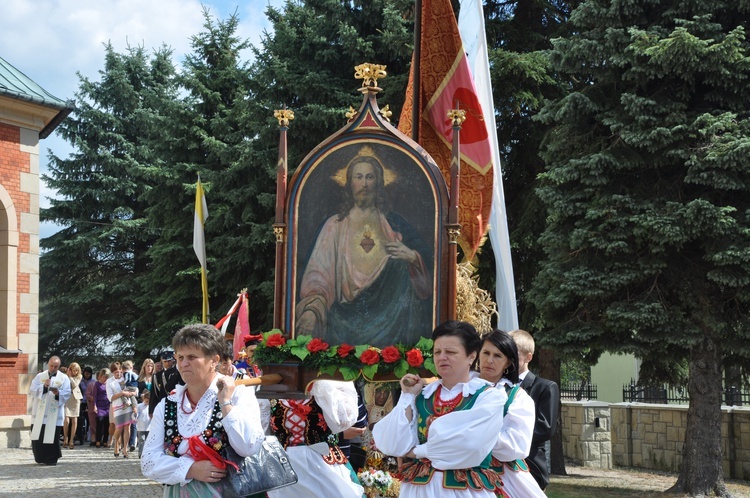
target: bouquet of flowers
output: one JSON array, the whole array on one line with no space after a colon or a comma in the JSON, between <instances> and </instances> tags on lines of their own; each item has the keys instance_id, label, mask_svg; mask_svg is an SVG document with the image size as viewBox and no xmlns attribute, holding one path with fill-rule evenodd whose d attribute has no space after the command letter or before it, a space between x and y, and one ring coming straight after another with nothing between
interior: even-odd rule
<instances>
[{"instance_id":1,"label":"bouquet of flowers","mask_svg":"<svg viewBox=\"0 0 750 498\"><path fill-rule=\"evenodd\" d=\"M368 497L373 497L379 494L382 496L398 496L398 481L393 478L389 472L373 468L366 468L357 474L361 484L365 488L365 492ZM394 490L394 484L396 485L396 489Z\"/></svg>"}]
</instances>

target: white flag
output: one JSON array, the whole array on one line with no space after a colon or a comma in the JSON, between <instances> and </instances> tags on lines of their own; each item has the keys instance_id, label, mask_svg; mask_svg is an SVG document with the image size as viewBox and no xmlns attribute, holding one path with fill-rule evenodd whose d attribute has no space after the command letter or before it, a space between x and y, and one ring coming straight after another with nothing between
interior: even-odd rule
<instances>
[{"instance_id":1,"label":"white flag","mask_svg":"<svg viewBox=\"0 0 750 498\"><path fill-rule=\"evenodd\" d=\"M208 305L207 267L206 260L206 251L204 229L205 221L208 217L208 212L204 191L199 176L196 187L196 192L194 222L194 230L193 245L195 253L201 265L202 308L202 323L207 323L209 310Z\"/></svg>"},{"instance_id":2,"label":"white flag","mask_svg":"<svg viewBox=\"0 0 750 498\"><path fill-rule=\"evenodd\" d=\"M485 115L493 161L493 195L489 226L489 236L496 259L496 299L499 315L497 328L507 331L518 329L518 319L510 245L502 181L502 175L494 111L494 107L482 4L482 0L461 0L458 26L475 84L478 98Z\"/></svg>"}]
</instances>

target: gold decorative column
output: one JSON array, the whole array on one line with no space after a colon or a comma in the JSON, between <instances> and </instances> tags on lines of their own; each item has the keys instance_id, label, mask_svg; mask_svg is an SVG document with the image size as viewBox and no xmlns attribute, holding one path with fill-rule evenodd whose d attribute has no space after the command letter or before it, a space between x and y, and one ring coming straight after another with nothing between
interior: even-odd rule
<instances>
[{"instance_id":1,"label":"gold decorative column","mask_svg":"<svg viewBox=\"0 0 750 498\"><path fill-rule=\"evenodd\" d=\"M283 309L284 303L283 284L285 264L286 225L284 221L286 200L287 182L287 131L290 121L294 119L293 111L286 109L274 111L274 117L278 119L280 129L279 150L277 165L277 180L275 214L275 222L273 227L276 243L275 274L274 309L273 328L283 329Z\"/></svg>"},{"instance_id":2,"label":"gold decorative column","mask_svg":"<svg viewBox=\"0 0 750 498\"><path fill-rule=\"evenodd\" d=\"M457 273L457 240L460 234L461 225L458 220L460 182L460 144L459 137L462 124L466 118L466 111L458 109L451 109L447 114L452 123L453 133L449 200L448 221L446 228L449 243L448 266L448 319L453 321L456 317Z\"/></svg>"}]
</instances>

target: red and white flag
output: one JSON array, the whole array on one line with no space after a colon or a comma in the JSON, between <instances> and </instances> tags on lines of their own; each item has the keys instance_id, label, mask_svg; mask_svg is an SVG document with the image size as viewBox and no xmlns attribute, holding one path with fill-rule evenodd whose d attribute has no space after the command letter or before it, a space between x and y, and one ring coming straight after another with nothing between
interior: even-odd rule
<instances>
[{"instance_id":1,"label":"red and white flag","mask_svg":"<svg viewBox=\"0 0 750 498\"><path fill-rule=\"evenodd\" d=\"M498 329L509 331L519 328L512 261L502 179L501 167L492 93L492 88L482 2L481 0L461 0L458 24L459 29L475 84L480 105L485 111L485 120L489 134L489 144L492 151L494 174L492 206L489 223L489 238L494 252L496 264L496 302L498 309Z\"/></svg>"},{"instance_id":2,"label":"red and white flag","mask_svg":"<svg viewBox=\"0 0 750 498\"><path fill-rule=\"evenodd\" d=\"M399 121L399 130L410 136L412 128L412 107L417 104L419 111L419 135L416 140L433 158L441 169L447 184L450 184L450 171L452 148L452 128L447 114L448 110L458 108L466 111L466 119L460 132L461 164L459 207L459 221L462 225L460 242L467 259L472 259L481 243L487 227L492 203L493 175L492 154L488 138L487 124L477 94L459 33L455 15L450 0L422 0L422 18L420 52L420 86L416 104L414 101L413 88L414 74L410 74L406 98Z\"/></svg>"}]
</instances>

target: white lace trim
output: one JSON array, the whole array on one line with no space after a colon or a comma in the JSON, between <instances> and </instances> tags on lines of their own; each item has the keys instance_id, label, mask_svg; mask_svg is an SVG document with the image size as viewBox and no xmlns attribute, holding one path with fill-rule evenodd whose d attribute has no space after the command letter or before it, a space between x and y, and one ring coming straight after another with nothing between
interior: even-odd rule
<instances>
[{"instance_id":1,"label":"white lace trim","mask_svg":"<svg viewBox=\"0 0 750 498\"><path fill-rule=\"evenodd\" d=\"M429 384L423 388L422 393L426 399L432 396L439 386L442 386L441 395L441 399L448 400L455 398L459 393L465 396L473 395L477 390L486 385L491 385L491 383L478 377L470 378L469 382L456 384L452 389L448 389L442 384L442 380L436 381Z\"/></svg>"}]
</instances>

